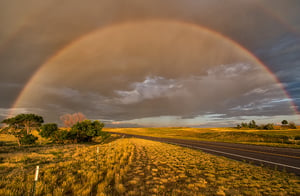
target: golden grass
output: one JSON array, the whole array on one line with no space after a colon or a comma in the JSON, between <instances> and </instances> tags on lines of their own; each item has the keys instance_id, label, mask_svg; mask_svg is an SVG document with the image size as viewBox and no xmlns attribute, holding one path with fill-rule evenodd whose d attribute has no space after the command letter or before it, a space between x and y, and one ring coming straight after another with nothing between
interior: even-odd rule
<instances>
[{"instance_id":1,"label":"golden grass","mask_svg":"<svg viewBox=\"0 0 300 196\"><path fill-rule=\"evenodd\" d=\"M0 134L0 144L5 145L11 145L9 144L17 145L17 138L15 136L6 134ZM38 144L44 144L49 143L49 140L41 137L39 134L40 133L36 130L32 130L31 132L34 136L38 137L37 145Z\"/></svg>"},{"instance_id":2,"label":"golden grass","mask_svg":"<svg viewBox=\"0 0 300 196\"><path fill-rule=\"evenodd\" d=\"M155 137L182 139L196 140L215 141L237 143L242 143L260 145L272 146L283 147L300 148L300 140L295 140L296 136L300 137L300 128L294 129L286 129L266 130L244 129L239 129L227 127L228 128L199 128L169 127L162 128L104 128L104 131L122 133Z\"/></svg>"},{"instance_id":3,"label":"golden grass","mask_svg":"<svg viewBox=\"0 0 300 196\"><path fill-rule=\"evenodd\" d=\"M300 195L300 181L299 177L289 174L243 163L203 153L199 151L162 143L138 139L120 139L107 144L97 145L71 145L28 149L22 152L10 152L10 156L4 156L0 165L0 195L29 195L33 185L34 171L36 165L40 165L40 176L37 184L36 195L157 195ZM101 148L97 158L96 148Z\"/></svg>"},{"instance_id":4,"label":"golden grass","mask_svg":"<svg viewBox=\"0 0 300 196\"><path fill-rule=\"evenodd\" d=\"M17 141L17 140L13 135L1 134L0 135L0 141L6 142L9 141Z\"/></svg>"},{"instance_id":5,"label":"golden grass","mask_svg":"<svg viewBox=\"0 0 300 196\"><path fill-rule=\"evenodd\" d=\"M3 145L12 144L17 145L17 138L16 140L15 136L6 134L0 134L0 144Z\"/></svg>"}]
</instances>

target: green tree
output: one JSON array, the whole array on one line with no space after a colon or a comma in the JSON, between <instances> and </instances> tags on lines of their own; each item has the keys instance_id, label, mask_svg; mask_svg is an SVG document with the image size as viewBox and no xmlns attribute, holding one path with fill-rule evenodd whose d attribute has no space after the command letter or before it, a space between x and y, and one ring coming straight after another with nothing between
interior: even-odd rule
<instances>
[{"instance_id":1,"label":"green tree","mask_svg":"<svg viewBox=\"0 0 300 196\"><path fill-rule=\"evenodd\" d=\"M23 138L22 136L20 139L20 143L23 144L34 144L37 139L38 141L38 137L35 136L31 134L25 134Z\"/></svg>"},{"instance_id":2,"label":"green tree","mask_svg":"<svg viewBox=\"0 0 300 196\"><path fill-rule=\"evenodd\" d=\"M243 128L248 128L249 127L247 123L243 122L241 124L242 129Z\"/></svg>"},{"instance_id":3,"label":"green tree","mask_svg":"<svg viewBox=\"0 0 300 196\"><path fill-rule=\"evenodd\" d=\"M69 140L71 139L70 134L70 132L66 130L57 130L59 131L55 131L51 136L51 140L54 142L59 143L64 143Z\"/></svg>"},{"instance_id":4,"label":"green tree","mask_svg":"<svg viewBox=\"0 0 300 196\"><path fill-rule=\"evenodd\" d=\"M288 121L286 120L284 120L281 122L283 126L284 126L288 125Z\"/></svg>"},{"instance_id":5,"label":"green tree","mask_svg":"<svg viewBox=\"0 0 300 196\"><path fill-rule=\"evenodd\" d=\"M12 126L13 127L7 127L2 129L0 133L5 134L7 134L15 136L17 140L19 146L21 146L21 140L26 134L27 136L26 131L25 129L19 129Z\"/></svg>"},{"instance_id":6,"label":"green tree","mask_svg":"<svg viewBox=\"0 0 300 196\"><path fill-rule=\"evenodd\" d=\"M89 120L84 120L84 121L76 123L77 124L73 125L69 133L69 137L71 140L72 138L75 143L80 142L89 142L91 141L93 137L105 135L104 134L102 131L103 126L104 128L104 124L99 121L93 121L93 122Z\"/></svg>"},{"instance_id":7,"label":"green tree","mask_svg":"<svg viewBox=\"0 0 300 196\"><path fill-rule=\"evenodd\" d=\"M273 130L274 129L274 125L270 123L269 123L265 125L264 124L263 129L268 130Z\"/></svg>"},{"instance_id":8,"label":"green tree","mask_svg":"<svg viewBox=\"0 0 300 196\"><path fill-rule=\"evenodd\" d=\"M253 120L251 122L250 120L248 127L251 128L257 128L256 122Z\"/></svg>"},{"instance_id":9,"label":"green tree","mask_svg":"<svg viewBox=\"0 0 300 196\"><path fill-rule=\"evenodd\" d=\"M16 116L11 118L4 119L1 123L7 124L9 126L4 129L0 132L13 135L17 138L19 146L26 143L27 144L31 143L31 141L35 141L37 140L33 138L36 137L29 133L30 132L32 128L40 127L43 122L44 122L43 117L33 114L20 114ZM24 140L21 139L25 138L24 139Z\"/></svg>"},{"instance_id":10,"label":"green tree","mask_svg":"<svg viewBox=\"0 0 300 196\"><path fill-rule=\"evenodd\" d=\"M57 124L53 123L50 123L42 125L40 129L41 129L40 133L39 133L42 137L47 138L51 138L55 133L56 132L58 131L58 127Z\"/></svg>"},{"instance_id":11,"label":"green tree","mask_svg":"<svg viewBox=\"0 0 300 196\"><path fill-rule=\"evenodd\" d=\"M11 118L4 119L1 123L5 123L5 124L9 125L10 128L19 129L24 127L26 131L29 135L32 128L40 127L43 122L44 122L43 117L39 116L35 114L20 114L16 116Z\"/></svg>"}]
</instances>

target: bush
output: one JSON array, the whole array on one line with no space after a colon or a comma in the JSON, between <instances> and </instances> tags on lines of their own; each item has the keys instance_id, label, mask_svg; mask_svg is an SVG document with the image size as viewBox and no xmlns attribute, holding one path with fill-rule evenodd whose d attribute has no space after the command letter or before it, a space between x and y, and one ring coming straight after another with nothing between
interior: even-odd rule
<instances>
[{"instance_id":1,"label":"bush","mask_svg":"<svg viewBox=\"0 0 300 196\"><path fill-rule=\"evenodd\" d=\"M243 128L249 128L247 123L243 122L241 124L242 129Z\"/></svg>"},{"instance_id":2,"label":"bush","mask_svg":"<svg viewBox=\"0 0 300 196\"><path fill-rule=\"evenodd\" d=\"M282 123L282 126L286 126L288 123L288 121L286 120L284 120L280 123Z\"/></svg>"},{"instance_id":3,"label":"bush","mask_svg":"<svg viewBox=\"0 0 300 196\"><path fill-rule=\"evenodd\" d=\"M41 127L41 132L39 133L42 137L46 138L50 138L52 134L53 135L57 130L58 132L58 128L57 124L53 123L48 123L50 124L45 124L42 126Z\"/></svg>"},{"instance_id":4,"label":"bush","mask_svg":"<svg viewBox=\"0 0 300 196\"><path fill-rule=\"evenodd\" d=\"M248 127L251 128L257 128L256 122L253 120L249 122Z\"/></svg>"},{"instance_id":5,"label":"bush","mask_svg":"<svg viewBox=\"0 0 300 196\"><path fill-rule=\"evenodd\" d=\"M55 131L51 136L51 140L54 142L59 143L65 143L66 140L70 140L71 139L70 137L70 133L68 131L64 130L59 130Z\"/></svg>"},{"instance_id":6,"label":"bush","mask_svg":"<svg viewBox=\"0 0 300 196\"><path fill-rule=\"evenodd\" d=\"M20 143L23 144L34 144L35 142L35 141L39 138L31 134L27 134L25 135L23 136L25 137L20 138Z\"/></svg>"},{"instance_id":7,"label":"bush","mask_svg":"<svg viewBox=\"0 0 300 196\"><path fill-rule=\"evenodd\" d=\"M288 126L290 129L296 129L297 128L294 122L290 122Z\"/></svg>"},{"instance_id":8,"label":"bush","mask_svg":"<svg viewBox=\"0 0 300 196\"><path fill-rule=\"evenodd\" d=\"M265 130L273 130L274 128L273 124L269 124L271 123L264 125L263 128Z\"/></svg>"},{"instance_id":9,"label":"bush","mask_svg":"<svg viewBox=\"0 0 300 196\"><path fill-rule=\"evenodd\" d=\"M103 132L102 131L103 126L104 128L104 124L98 121L93 121L93 122L89 120L84 120L84 121L76 123L77 124L73 125L69 133L70 138L76 143L79 142L90 142L94 136L102 136Z\"/></svg>"}]
</instances>

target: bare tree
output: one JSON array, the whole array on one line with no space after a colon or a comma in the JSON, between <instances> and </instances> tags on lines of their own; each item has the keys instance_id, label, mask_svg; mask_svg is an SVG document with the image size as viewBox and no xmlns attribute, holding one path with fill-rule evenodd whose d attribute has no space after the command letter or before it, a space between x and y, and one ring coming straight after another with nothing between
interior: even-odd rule
<instances>
[{"instance_id":1,"label":"bare tree","mask_svg":"<svg viewBox=\"0 0 300 196\"><path fill-rule=\"evenodd\" d=\"M71 127L78 122L81 122L87 119L85 115L80 112L72 114L65 114L61 116L60 117L60 118L63 123L65 127Z\"/></svg>"}]
</instances>

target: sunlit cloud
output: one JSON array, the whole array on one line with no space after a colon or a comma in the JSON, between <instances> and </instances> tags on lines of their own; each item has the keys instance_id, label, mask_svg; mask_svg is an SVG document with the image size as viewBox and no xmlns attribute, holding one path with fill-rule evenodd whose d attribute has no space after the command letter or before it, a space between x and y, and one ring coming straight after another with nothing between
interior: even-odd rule
<instances>
[{"instance_id":1,"label":"sunlit cloud","mask_svg":"<svg viewBox=\"0 0 300 196\"><path fill-rule=\"evenodd\" d=\"M152 99L161 97L172 96L176 94L176 91L183 87L182 83L181 82L174 79L168 79L161 77L156 76L152 77L146 77L146 79L142 82L136 82L130 86L134 89L130 91L116 91L116 94L122 98L117 99L117 101L119 101L124 104L129 104L139 102L145 99Z\"/></svg>"}]
</instances>

